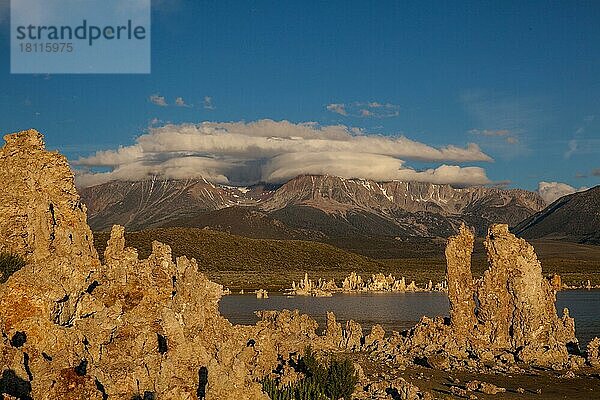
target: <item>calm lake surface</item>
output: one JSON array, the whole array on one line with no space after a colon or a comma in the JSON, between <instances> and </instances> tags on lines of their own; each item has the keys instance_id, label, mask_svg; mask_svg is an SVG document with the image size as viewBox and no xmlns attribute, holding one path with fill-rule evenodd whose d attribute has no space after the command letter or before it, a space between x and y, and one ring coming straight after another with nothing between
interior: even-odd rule
<instances>
[{"instance_id":1,"label":"calm lake surface","mask_svg":"<svg viewBox=\"0 0 600 400\"><path fill-rule=\"evenodd\" d=\"M400 331L412 327L424 314L431 317L448 315L449 303L445 293L424 293L336 294L332 297L311 297L301 296L289 297L273 293L269 299L258 299L253 295L234 295L224 296L220 302L220 312L234 324L254 324L258 320L254 312L260 310L269 310L296 309L313 317L319 324L319 330L324 329L326 311L333 311L336 315L338 322L353 319L361 324L364 330L370 329L373 324L381 324L388 333L394 330ZM565 307L569 308L570 314L576 320L576 334L583 347L595 336L600 336L600 290L573 290L558 292L556 306L560 316Z\"/></svg>"}]
</instances>

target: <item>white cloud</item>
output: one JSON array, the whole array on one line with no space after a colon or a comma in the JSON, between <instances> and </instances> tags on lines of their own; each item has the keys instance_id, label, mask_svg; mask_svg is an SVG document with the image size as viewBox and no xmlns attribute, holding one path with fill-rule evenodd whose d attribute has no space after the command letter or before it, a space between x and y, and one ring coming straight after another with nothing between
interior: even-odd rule
<instances>
[{"instance_id":1,"label":"white cloud","mask_svg":"<svg viewBox=\"0 0 600 400\"><path fill-rule=\"evenodd\" d=\"M115 167L112 171L99 173L81 172L76 173L76 180L78 185L86 187L104 183L109 181L118 180L128 181L133 180L142 180L152 176L159 176L171 179L198 179L203 178L216 183L228 183L228 178L220 172L227 167L226 163L210 158L193 156L168 159L161 162L155 162L142 159L136 159L130 162L125 162Z\"/></svg>"},{"instance_id":2,"label":"white cloud","mask_svg":"<svg viewBox=\"0 0 600 400\"><path fill-rule=\"evenodd\" d=\"M326 109L331 112L344 116L367 118L385 118L398 116L400 107L397 105L389 103L369 102L356 102L348 104L338 103L327 104Z\"/></svg>"},{"instance_id":3,"label":"white cloud","mask_svg":"<svg viewBox=\"0 0 600 400\"><path fill-rule=\"evenodd\" d=\"M340 115L347 116L348 114L346 110L345 111L345 106L344 104L332 103L333 104L328 104L326 107L327 110Z\"/></svg>"},{"instance_id":4,"label":"white cloud","mask_svg":"<svg viewBox=\"0 0 600 400\"><path fill-rule=\"evenodd\" d=\"M503 141L508 144L517 144L521 141L509 130L505 129L497 130L486 130L473 129L468 132L474 135L481 135L479 136L502 138Z\"/></svg>"},{"instance_id":5,"label":"white cloud","mask_svg":"<svg viewBox=\"0 0 600 400\"><path fill-rule=\"evenodd\" d=\"M545 182L543 181L538 183L538 192L548 205L563 196L577 192L583 191L589 189L586 187L581 187L577 189L567 184L559 182Z\"/></svg>"},{"instance_id":6,"label":"white cloud","mask_svg":"<svg viewBox=\"0 0 600 400\"><path fill-rule=\"evenodd\" d=\"M156 94L149 96L149 101L154 104L159 106L164 107L168 106L165 97Z\"/></svg>"},{"instance_id":7,"label":"white cloud","mask_svg":"<svg viewBox=\"0 0 600 400\"><path fill-rule=\"evenodd\" d=\"M188 108L192 107L191 105L187 104L183 98L181 97L177 97L175 100L175 105L179 107L184 107Z\"/></svg>"},{"instance_id":8,"label":"white cloud","mask_svg":"<svg viewBox=\"0 0 600 400\"><path fill-rule=\"evenodd\" d=\"M571 139L573 140L569 140L568 144L568 148L564 155L564 159L568 159L574 154L578 151L579 144L577 140L575 139Z\"/></svg>"},{"instance_id":9,"label":"white cloud","mask_svg":"<svg viewBox=\"0 0 600 400\"><path fill-rule=\"evenodd\" d=\"M265 181L272 182L283 182L301 174L330 175L339 176L347 178L367 178L379 181L399 180L404 181L418 181L442 184L451 184L459 186L481 185L490 183L483 168L477 167L465 167L442 165L434 169L429 169L422 171L417 171L404 165L404 161L386 155L337 152L305 153L286 153L274 158L263 168Z\"/></svg>"},{"instance_id":10,"label":"white cloud","mask_svg":"<svg viewBox=\"0 0 600 400\"><path fill-rule=\"evenodd\" d=\"M204 109L213 110L216 108L213 104L212 97L208 96L205 96L204 99L203 103Z\"/></svg>"},{"instance_id":11,"label":"white cloud","mask_svg":"<svg viewBox=\"0 0 600 400\"><path fill-rule=\"evenodd\" d=\"M96 174L89 172L78 175L78 183L84 186L114 179L125 180L136 180L153 174L169 178L199 177L237 184L252 184L260 181L281 182L300 174L327 174L381 180L413 180L460 185L484 184L489 182L482 168L446 165L447 162L493 161L474 144L461 147L450 145L438 148L406 138L364 134L361 130L340 125L322 126L315 123L293 123L286 121L260 120L253 122L231 122L227 123L205 122L198 124L166 125L161 127L150 127L147 133L137 138L135 144L113 150L101 151L75 161L78 166L91 168L98 167L108 168L112 171ZM421 171L417 171L405 165L405 160L444 163L436 168Z\"/></svg>"}]
</instances>

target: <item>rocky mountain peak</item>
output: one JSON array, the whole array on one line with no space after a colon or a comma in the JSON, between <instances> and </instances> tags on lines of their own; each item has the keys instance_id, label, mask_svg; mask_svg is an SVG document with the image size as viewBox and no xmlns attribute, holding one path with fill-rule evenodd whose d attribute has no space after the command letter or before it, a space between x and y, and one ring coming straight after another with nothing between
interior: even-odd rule
<instances>
[{"instance_id":1,"label":"rocky mountain peak","mask_svg":"<svg viewBox=\"0 0 600 400\"><path fill-rule=\"evenodd\" d=\"M156 178L133 182L122 182L116 181L84 189L81 195L89 209L90 223L95 229L108 229L113 224L119 223L133 229L168 226L193 219L202 223L200 215L230 208L239 208L241 213L247 213L243 209L252 208L266 215L277 215L276 219L289 218L298 221L298 207L317 212L310 214L317 218L322 214L337 218L345 218L350 214L362 214L378 224L402 226L397 232L410 232L412 226L415 235L443 236L447 234L446 230L438 227L460 226L453 221L442 221L447 218L468 220L482 235L492 221L506 223L512 226L543 208L544 203L537 193L520 190L510 190L482 187L456 188L451 186L420 182L378 182L366 179L352 179L326 175L301 175L279 186L258 185L247 187L235 187L215 184L202 180L164 180ZM227 216L225 212L207 219L219 225L231 225L230 221L216 221ZM296 227L302 229L321 223L317 221L307 221ZM419 222L409 214L424 214L426 222ZM304 212L301 219L310 218Z\"/></svg>"},{"instance_id":2,"label":"rocky mountain peak","mask_svg":"<svg viewBox=\"0 0 600 400\"><path fill-rule=\"evenodd\" d=\"M581 243L594 244L600 244L600 185L587 190L571 194L558 199L546 208L525 219L514 228L515 233L528 239L537 239L541 238L563 240Z\"/></svg>"}]
</instances>

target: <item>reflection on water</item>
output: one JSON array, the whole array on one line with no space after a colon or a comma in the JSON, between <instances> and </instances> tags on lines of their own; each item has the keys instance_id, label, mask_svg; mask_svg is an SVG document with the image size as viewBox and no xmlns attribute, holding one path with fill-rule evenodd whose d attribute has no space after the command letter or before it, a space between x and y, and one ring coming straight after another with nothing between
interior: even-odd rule
<instances>
[{"instance_id":1,"label":"reflection on water","mask_svg":"<svg viewBox=\"0 0 600 400\"><path fill-rule=\"evenodd\" d=\"M418 293L344 294L336 294L332 297L309 297L301 296L289 297L274 294L268 299L258 299L253 295L229 295L222 298L220 304L221 313L234 324L254 324L257 320L254 312L258 310L266 310L297 309L314 317L323 330L327 311L334 311L339 322L353 319L361 324L366 332L374 324L381 324L388 333L394 330L400 331L412 327L424 314L431 317L448 315L449 304L446 294L437 292L423 292ZM595 336L600 336L600 290L576 290L557 293L557 307L560 316L564 307L569 308L571 316L575 318L577 336L580 342L585 345Z\"/></svg>"},{"instance_id":2,"label":"reflection on water","mask_svg":"<svg viewBox=\"0 0 600 400\"><path fill-rule=\"evenodd\" d=\"M290 297L274 294L269 299L258 299L253 295L233 295L225 296L221 299L220 308L222 314L235 324L254 324L258 319L253 313L258 310L265 310L298 309L302 313L308 314L319 322L320 329L324 329L327 311L334 311L338 321L353 319L361 324L364 330L369 329L375 324L381 324L387 331L396 330L400 331L411 327L424 315L432 316L448 314L449 303L446 294L437 292L433 293L421 292L423 293L336 294L332 297L318 297L296 296Z\"/></svg>"},{"instance_id":3,"label":"reflection on water","mask_svg":"<svg viewBox=\"0 0 600 400\"><path fill-rule=\"evenodd\" d=\"M570 316L575 319L576 336L583 348L596 336L600 337L600 290L573 290L571 291L565 291L557 293L557 298L556 307L560 316L562 316L562 311L565 307L569 309Z\"/></svg>"}]
</instances>

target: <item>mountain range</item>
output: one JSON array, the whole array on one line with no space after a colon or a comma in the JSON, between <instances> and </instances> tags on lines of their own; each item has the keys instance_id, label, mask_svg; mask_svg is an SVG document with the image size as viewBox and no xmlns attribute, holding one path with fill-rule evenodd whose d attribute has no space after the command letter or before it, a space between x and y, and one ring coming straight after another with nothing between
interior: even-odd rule
<instances>
[{"instance_id":1,"label":"mountain range","mask_svg":"<svg viewBox=\"0 0 600 400\"><path fill-rule=\"evenodd\" d=\"M95 231L107 230L114 224L125 225L130 231L162 227L208 227L257 238L324 240L343 237L388 237L398 239L416 237L446 237L455 232L462 221L475 228L478 234L483 234L491 223L508 223L511 227L543 210L546 204L537 193L519 189L506 189L483 187L455 188L451 186L417 182L379 182L363 179L347 179L335 176L301 175L279 186L263 184L248 187L235 187L215 184L202 179L188 180L166 180L156 178L133 182L115 181L83 189L81 193L83 202L87 205L89 222Z\"/></svg>"},{"instance_id":2,"label":"mountain range","mask_svg":"<svg viewBox=\"0 0 600 400\"><path fill-rule=\"evenodd\" d=\"M541 211L529 217L517 225L513 230L518 235L528 239L542 239L560 240L585 244L600 244L600 185L588 190L571 194L560 198Z\"/></svg>"}]
</instances>

